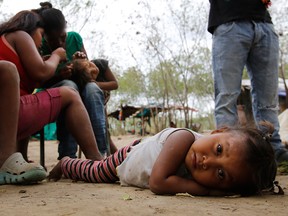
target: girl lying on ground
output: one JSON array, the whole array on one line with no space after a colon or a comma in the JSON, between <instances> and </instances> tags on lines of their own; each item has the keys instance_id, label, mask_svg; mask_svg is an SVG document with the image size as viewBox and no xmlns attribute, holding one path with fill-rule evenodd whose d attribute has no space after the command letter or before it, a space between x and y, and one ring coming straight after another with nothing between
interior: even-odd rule
<instances>
[{"instance_id":1,"label":"girl lying on ground","mask_svg":"<svg viewBox=\"0 0 288 216\"><path fill-rule=\"evenodd\" d=\"M175 128L168 128L153 136L140 141L136 141L132 144L121 149L114 154L101 161L74 159L67 157L63 158L53 169L47 177L51 180L59 180L63 174L67 178L89 182L98 183L111 183L120 181L121 185L127 185L148 188L153 192L157 194L165 194L188 193L192 195L220 195L233 194L250 195L258 193L269 188L273 188L273 183L275 179L277 167L273 150L269 141L270 135L273 131L273 126L269 123L261 123L264 133L257 129L253 128L224 128L214 131L210 135L204 136L187 129Z\"/></svg>"}]
</instances>

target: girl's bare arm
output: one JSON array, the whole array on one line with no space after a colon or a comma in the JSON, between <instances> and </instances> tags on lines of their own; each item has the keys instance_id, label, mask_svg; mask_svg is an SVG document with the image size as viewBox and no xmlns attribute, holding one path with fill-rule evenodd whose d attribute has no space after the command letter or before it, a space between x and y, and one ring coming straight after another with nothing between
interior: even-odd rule
<instances>
[{"instance_id":1,"label":"girl's bare arm","mask_svg":"<svg viewBox=\"0 0 288 216\"><path fill-rule=\"evenodd\" d=\"M21 31L16 31L18 32L13 33L13 37L14 47L25 69L31 78L39 82L43 82L49 80L53 76L59 62L66 59L66 54L64 48L58 48L53 52L48 60L44 61L43 60L39 53L33 40L30 35L25 32Z\"/></svg>"},{"instance_id":2,"label":"girl's bare arm","mask_svg":"<svg viewBox=\"0 0 288 216\"><path fill-rule=\"evenodd\" d=\"M118 89L118 83L114 75L110 69L109 67L108 67L105 73L105 77L106 81L104 82L97 82L96 80L97 85L103 90L107 90L109 91Z\"/></svg>"},{"instance_id":3,"label":"girl's bare arm","mask_svg":"<svg viewBox=\"0 0 288 216\"><path fill-rule=\"evenodd\" d=\"M185 130L179 130L170 135L167 139L160 154L155 163L150 177L149 183L151 191L157 194L165 194L188 193L192 195L209 195L209 190L191 179L186 179L175 175L178 169L185 160L188 151L195 140L195 137L189 132Z\"/></svg>"}]
</instances>

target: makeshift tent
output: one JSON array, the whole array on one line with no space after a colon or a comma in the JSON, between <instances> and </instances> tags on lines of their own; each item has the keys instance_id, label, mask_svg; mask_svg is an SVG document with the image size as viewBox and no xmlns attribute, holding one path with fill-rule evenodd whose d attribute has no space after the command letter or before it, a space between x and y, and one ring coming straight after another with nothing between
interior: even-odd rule
<instances>
[{"instance_id":1,"label":"makeshift tent","mask_svg":"<svg viewBox=\"0 0 288 216\"><path fill-rule=\"evenodd\" d=\"M139 127L141 127L141 131L142 131L144 135L145 132L145 126L147 122L150 127L151 127L150 120L150 118L155 119L155 117L158 113L163 112L173 111L177 110L178 111L193 112L197 112L197 110L193 108L189 107L177 106L171 106L167 107L150 105L144 106L131 106L127 105L123 106L121 104L121 107L115 111L109 114L108 113L108 117L112 117L122 121L129 117L133 117L134 132L135 130L135 123L134 119L136 118L141 119L140 123L138 120L137 125Z\"/></svg>"},{"instance_id":2,"label":"makeshift tent","mask_svg":"<svg viewBox=\"0 0 288 216\"><path fill-rule=\"evenodd\" d=\"M122 120L120 121L124 120L132 115L136 112L141 109L141 107L129 106L128 105L122 106L121 104L121 108L120 108L113 112L109 114L108 113L108 117L113 117L117 119L118 120Z\"/></svg>"}]
</instances>

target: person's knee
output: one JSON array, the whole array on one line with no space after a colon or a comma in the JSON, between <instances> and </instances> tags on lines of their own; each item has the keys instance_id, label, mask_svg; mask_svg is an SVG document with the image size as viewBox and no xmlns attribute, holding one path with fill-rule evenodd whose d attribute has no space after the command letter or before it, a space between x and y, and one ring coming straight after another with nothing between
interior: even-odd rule
<instances>
[{"instance_id":1,"label":"person's knee","mask_svg":"<svg viewBox=\"0 0 288 216\"><path fill-rule=\"evenodd\" d=\"M88 101L98 101L98 103L103 103L104 105L104 94L102 90L100 88L96 83L90 82L89 84L88 82L81 93L82 99L84 102L85 104Z\"/></svg>"},{"instance_id":2,"label":"person's knee","mask_svg":"<svg viewBox=\"0 0 288 216\"><path fill-rule=\"evenodd\" d=\"M90 82L86 84L83 90L83 93L90 94L98 94L103 95L103 91L101 89L97 84L93 82Z\"/></svg>"},{"instance_id":3,"label":"person's knee","mask_svg":"<svg viewBox=\"0 0 288 216\"><path fill-rule=\"evenodd\" d=\"M78 92L73 88L65 86L61 87L59 87L60 91L60 94L62 99L62 103L64 106L73 102L81 102L81 98Z\"/></svg>"},{"instance_id":4,"label":"person's knee","mask_svg":"<svg viewBox=\"0 0 288 216\"><path fill-rule=\"evenodd\" d=\"M63 80L53 86L54 87L62 87L66 86L64 87L69 87L74 89L78 91L79 91L79 90L76 83L71 80Z\"/></svg>"},{"instance_id":5,"label":"person's knee","mask_svg":"<svg viewBox=\"0 0 288 216\"><path fill-rule=\"evenodd\" d=\"M20 80L18 72L16 67L13 63L6 61L0 61L0 79L1 81L5 81L6 84L10 83L13 84L19 85Z\"/></svg>"}]
</instances>

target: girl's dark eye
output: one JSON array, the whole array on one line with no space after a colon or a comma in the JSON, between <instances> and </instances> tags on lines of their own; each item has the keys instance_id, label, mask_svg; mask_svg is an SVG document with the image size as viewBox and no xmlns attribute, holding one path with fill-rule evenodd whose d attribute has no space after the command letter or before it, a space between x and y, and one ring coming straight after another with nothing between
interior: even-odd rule
<instances>
[{"instance_id":1,"label":"girl's dark eye","mask_svg":"<svg viewBox=\"0 0 288 216\"><path fill-rule=\"evenodd\" d=\"M221 144L217 144L216 151L217 155L220 155L222 152L223 151L222 146Z\"/></svg>"},{"instance_id":2,"label":"girl's dark eye","mask_svg":"<svg viewBox=\"0 0 288 216\"><path fill-rule=\"evenodd\" d=\"M218 173L216 174L218 174L218 178L221 180L223 180L225 178L225 174L223 170L222 169L218 169Z\"/></svg>"}]
</instances>

